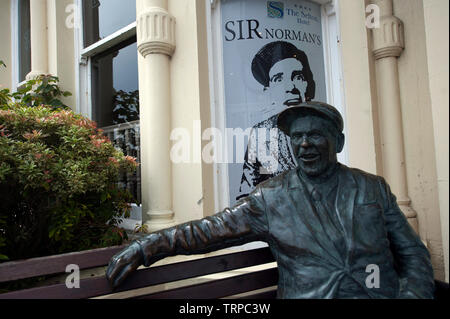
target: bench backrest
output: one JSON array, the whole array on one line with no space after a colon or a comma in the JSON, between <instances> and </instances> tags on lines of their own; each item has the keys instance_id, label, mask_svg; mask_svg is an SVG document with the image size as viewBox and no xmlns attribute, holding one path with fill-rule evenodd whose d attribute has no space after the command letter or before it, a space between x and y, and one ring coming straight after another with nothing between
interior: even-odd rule
<instances>
[{"instance_id":1,"label":"bench backrest","mask_svg":"<svg viewBox=\"0 0 450 319\"><path fill-rule=\"evenodd\" d=\"M104 276L82 279L80 281L80 288L74 289L67 288L65 283L45 286L0 294L0 299L69 299L90 298L162 284L192 278L209 275L269 263L275 261L268 247L251 250L181 262L138 270L129 277L123 285L113 290ZM113 255L123 249L122 246L32 259L21 261L4 263L0 264L0 283L48 275L65 273L67 265L74 264L82 270L106 266ZM227 297L277 285L278 275L276 268L252 272L227 278L214 280L173 289L154 292L137 298L181 298L202 299ZM250 295L251 298L275 298L275 289L259 294Z\"/></svg>"}]
</instances>

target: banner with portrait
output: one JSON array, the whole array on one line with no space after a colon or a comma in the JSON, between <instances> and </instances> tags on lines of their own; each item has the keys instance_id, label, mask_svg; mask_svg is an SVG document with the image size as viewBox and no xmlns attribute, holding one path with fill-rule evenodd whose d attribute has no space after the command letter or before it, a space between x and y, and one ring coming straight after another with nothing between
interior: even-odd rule
<instances>
[{"instance_id":1,"label":"banner with portrait","mask_svg":"<svg viewBox=\"0 0 450 319\"><path fill-rule=\"evenodd\" d=\"M284 135L273 138L277 143L276 165L266 163L251 151L253 143L258 144L257 130L276 128L276 114L291 106L310 100L326 102L326 96L323 40L322 33L321 9L319 4L304 0L266 1L255 0L221 0L221 17L223 56L225 97L226 127L251 131L244 144L245 152L237 151L235 147L242 147L241 143L234 142L234 159L228 164L230 204L249 193L257 184L286 170L296 166L295 160L290 153L290 139Z\"/></svg>"}]
</instances>

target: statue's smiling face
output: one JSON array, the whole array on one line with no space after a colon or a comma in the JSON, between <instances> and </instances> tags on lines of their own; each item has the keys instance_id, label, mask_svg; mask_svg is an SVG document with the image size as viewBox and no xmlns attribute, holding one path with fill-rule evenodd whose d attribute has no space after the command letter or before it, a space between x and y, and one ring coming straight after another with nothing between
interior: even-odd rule
<instances>
[{"instance_id":1,"label":"statue's smiling face","mask_svg":"<svg viewBox=\"0 0 450 319\"><path fill-rule=\"evenodd\" d=\"M290 134L292 146L299 168L307 175L313 177L318 176L324 173L337 162L337 153L342 151L343 141L340 134L334 128L331 122L321 117L313 115L306 115L308 116L300 117L293 122L290 127Z\"/></svg>"}]
</instances>

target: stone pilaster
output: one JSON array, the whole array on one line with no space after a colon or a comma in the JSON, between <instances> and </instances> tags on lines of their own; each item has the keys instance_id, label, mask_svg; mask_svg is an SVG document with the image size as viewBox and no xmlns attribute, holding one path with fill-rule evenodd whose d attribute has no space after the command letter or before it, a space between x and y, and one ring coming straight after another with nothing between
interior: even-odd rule
<instances>
[{"instance_id":1,"label":"stone pilaster","mask_svg":"<svg viewBox=\"0 0 450 319\"><path fill-rule=\"evenodd\" d=\"M379 119L383 169L383 174L390 185L393 193L397 196L397 201L401 209L414 229L418 231L417 213L412 209L407 187L404 147L402 116L398 68L398 58L402 53L404 49L404 33L402 21L393 15L393 4L392 0L373 0L372 3L379 6L380 10L380 27L372 30L373 34L373 53L375 58L377 85Z\"/></svg>"},{"instance_id":2,"label":"stone pilaster","mask_svg":"<svg viewBox=\"0 0 450 319\"><path fill-rule=\"evenodd\" d=\"M42 74L48 74L48 33L47 28L47 0L30 0L30 11L31 57L31 72L26 77L27 80L32 79Z\"/></svg>"},{"instance_id":3,"label":"stone pilaster","mask_svg":"<svg viewBox=\"0 0 450 319\"><path fill-rule=\"evenodd\" d=\"M175 225L172 207L172 177L170 153L171 108L170 75L170 58L175 50L175 18L167 12L167 0L137 0L137 44L140 55L139 64L140 90L140 115L142 182L142 212L143 224L147 225L149 231L154 231Z\"/></svg>"}]
</instances>

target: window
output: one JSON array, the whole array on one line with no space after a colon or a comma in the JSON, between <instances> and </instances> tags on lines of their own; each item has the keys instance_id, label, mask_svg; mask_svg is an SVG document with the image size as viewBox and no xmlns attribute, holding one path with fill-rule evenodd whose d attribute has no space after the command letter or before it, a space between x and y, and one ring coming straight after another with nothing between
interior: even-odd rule
<instances>
[{"instance_id":1,"label":"window","mask_svg":"<svg viewBox=\"0 0 450 319\"><path fill-rule=\"evenodd\" d=\"M17 79L19 83L25 81L27 74L31 72L31 48L30 25L30 0L18 0L17 5L17 13L18 19L17 19L18 59L18 72Z\"/></svg>"},{"instance_id":2,"label":"window","mask_svg":"<svg viewBox=\"0 0 450 319\"><path fill-rule=\"evenodd\" d=\"M82 31L78 33L78 44L80 55L80 91L78 99L78 111L92 118L111 140L116 148L120 148L124 154L140 158L138 68L138 56L136 40L136 0L79 0L78 4L82 6L79 11L82 15ZM140 171L133 176L123 174L120 179L120 183L134 195L137 204L141 202ZM130 220L124 220L124 227L133 229L136 222L141 221L139 208L135 204Z\"/></svg>"},{"instance_id":3,"label":"window","mask_svg":"<svg viewBox=\"0 0 450 319\"><path fill-rule=\"evenodd\" d=\"M80 38L82 68L81 73L86 73L87 83L84 83L85 91L82 89L81 95L89 96L89 100L80 102L87 104L80 107L94 120L102 127L138 120L138 106L125 106L126 101L136 105L137 99L132 103L132 97L138 95L138 80L136 34L136 0L82 0L83 31ZM134 115L119 115L123 110L117 110L119 102L121 109L133 109Z\"/></svg>"},{"instance_id":4,"label":"window","mask_svg":"<svg viewBox=\"0 0 450 319\"><path fill-rule=\"evenodd\" d=\"M88 47L98 41L107 37L136 21L136 0L83 0L84 43L84 47Z\"/></svg>"},{"instance_id":5,"label":"window","mask_svg":"<svg viewBox=\"0 0 450 319\"><path fill-rule=\"evenodd\" d=\"M98 123L99 127L105 127L139 120L138 72L137 67L137 47L135 42L120 49L109 50L92 58L92 81L91 85L92 89L92 98L93 108L92 119Z\"/></svg>"}]
</instances>

